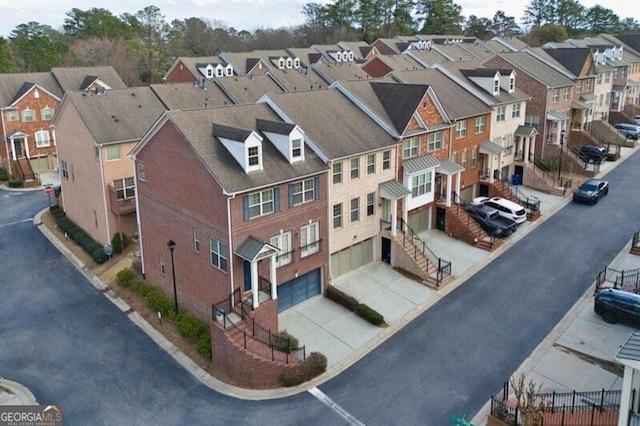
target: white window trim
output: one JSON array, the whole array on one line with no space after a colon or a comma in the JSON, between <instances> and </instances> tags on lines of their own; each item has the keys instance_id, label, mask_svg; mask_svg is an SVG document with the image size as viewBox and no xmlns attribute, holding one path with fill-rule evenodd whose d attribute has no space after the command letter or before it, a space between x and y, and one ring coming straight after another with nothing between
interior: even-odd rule
<instances>
[{"instance_id":1,"label":"white window trim","mask_svg":"<svg viewBox=\"0 0 640 426\"><path fill-rule=\"evenodd\" d=\"M320 248L319 229L319 222L314 222L300 228L300 249L301 257L305 257L318 252ZM313 241L310 241L314 233L315 233L315 237Z\"/></svg>"},{"instance_id":2,"label":"white window trim","mask_svg":"<svg viewBox=\"0 0 640 426\"><path fill-rule=\"evenodd\" d=\"M220 241L210 237L210 262L211 266L226 273L228 269L228 247ZM217 266L214 261L214 257L217 258ZM222 260L224 260L225 267L223 269ZM223 253L225 250L227 253Z\"/></svg>"},{"instance_id":3,"label":"white window trim","mask_svg":"<svg viewBox=\"0 0 640 426\"><path fill-rule=\"evenodd\" d=\"M248 200L249 218L258 217L273 213L275 210L275 194L273 188L271 188L266 190L257 192L248 195ZM252 204L252 196L257 195L259 196L259 202ZM252 208L256 207L259 206L259 213L252 216ZM271 193L271 200L264 200L264 194ZM271 210L266 212L265 206L271 203Z\"/></svg>"},{"instance_id":4,"label":"white window trim","mask_svg":"<svg viewBox=\"0 0 640 426\"><path fill-rule=\"evenodd\" d=\"M288 264L292 262L292 249L291 251L292 236L290 231L284 232L271 238L270 242L273 246L277 247L282 251L276 256L275 265L276 267L280 267ZM283 242L287 242L284 245Z\"/></svg>"},{"instance_id":5,"label":"white window trim","mask_svg":"<svg viewBox=\"0 0 640 426\"><path fill-rule=\"evenodd\" d=\"M38 148L42 148L51 146L51 144L50 135L48 131L44 130L40 130L35 133L36 147ZM39 139L39 135L45 135L46 133L46 138L45 140Z\"/></svg>"},{"instance_id":6,"label":"white window trim","mask_svg":"<svg viewBox=\"0 0 640 426\"><path fill-rule=\"evenodd\" d=\"M292 186L293 196L293 205L295 206L309 202L315 200L315 182L314 178L309 178L304 180L295 182ZM296 199L297 197L301 198L297 201Z\"/></svg>"},{"instance_id":7,"label":"white window trim","mask_svg":"<svg viewBox=\"0 0 640 426\"><path fill-rule=\"evenodd\" d=\"M105 147L106 154L105 157L106 161L119 161L121 158L121 147L118 145L110 145ZM109 149L111 148L117 148L118 152L118 157L116 158L110 158L109 153Z\"/></svg>"},{"instance_id":8,"label":"white window trim","mask_svg":"<svg viewBox=\"0 0 640 426\"><path fill-rule=\"evenodd\" d=\"M193 229L194 247L194 252L196 253L200 253L201 245L200 232L198 228L194 227Z\"/></svg>"}]
</instances>

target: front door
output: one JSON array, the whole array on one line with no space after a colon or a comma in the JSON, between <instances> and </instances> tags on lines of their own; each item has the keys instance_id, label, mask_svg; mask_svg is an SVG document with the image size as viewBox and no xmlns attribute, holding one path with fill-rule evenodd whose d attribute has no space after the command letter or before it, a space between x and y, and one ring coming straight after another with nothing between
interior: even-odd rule
<instances>
[{"instance_id":1,"label":"front door","mask_svg":"<svg viewBox=\"0 0 640 426\"><path fill-rule=\"evenodd\" d=\"M244 291L251 291L251 264L250 262L245 260L244 263Z\"/></svg>"},{"instance_id":2,"label":"front door","mask_svg":"<svg viewBox=\"0 0 640 426\"><path fill-rule=\"evenodd\" d=\"M381 260L386 263L390 264L391 256L391 240L387 238L383 237L381 239Z\"/></svg>"},{"instance_id":3,"label":"front door","mask_svg":"<svg viewBox=\"0 0 640 426\"><path fill-rule=\"evenodd\" d=\"M436 223L437 229L441 231L445 231L446 221L446 209L438 207L436 210Z\"/></svg>"},{"instance_id":4,"label":"front door","mask_svg":"<svg viewBox=\"0 0 640 426\"><path fill-rule=\"evenodd\" d=\"M24 156L23 151L22 144L23 140L21 139L15 139L13 140L14 144L14 149L15 157L17 158L21 158Z\"/></svg>"}]
</instances>

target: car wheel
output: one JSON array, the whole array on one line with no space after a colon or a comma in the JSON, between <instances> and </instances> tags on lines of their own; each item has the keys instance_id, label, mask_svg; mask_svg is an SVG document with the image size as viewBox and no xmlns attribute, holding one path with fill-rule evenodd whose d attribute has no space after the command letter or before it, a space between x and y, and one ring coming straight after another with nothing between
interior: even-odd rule
<instances>
[{"instance_id":1,"label":"car wheel","mask_svg":"<svg viewBox=\"0 0 640 426\"><path fill-rule=\"evenodd\" d=\"M613 313L609 311L606 311L602 313L602 317L604 321L610 324L615 324L617 321L618 320L616 315Z\"/></svg>"},{"instance_id":2,"label":"car wheel","mask_svg":"<svg viewBox=\"0 0 640 426\"><path fill-rule=\"evenodd\" d=\"M605 195L607 195L609 191L608 187L607 189L606 187L604 194Z\"/></svg>"},{"instance_id":3,"label":"car wheel","mask_svg":"<svg viewBox=\"0 0 640 426\"><path fill-rule=\"evenodd\" d=\"M596 196L593 201L593 203L594 205L598 203L599 199L597 196Z\"/></svg>"}]
</instances>

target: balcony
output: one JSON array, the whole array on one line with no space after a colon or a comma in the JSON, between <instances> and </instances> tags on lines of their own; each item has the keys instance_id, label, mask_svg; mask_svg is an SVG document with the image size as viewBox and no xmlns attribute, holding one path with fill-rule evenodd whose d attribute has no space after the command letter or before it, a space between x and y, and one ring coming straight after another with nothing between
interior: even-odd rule
<instances>
[{"instance_id":1,"label":"balcony","mask_svg":"<svg viewBox=\"0 0 640 426\"><path fill-rule=\"evenodd\" d=\"M118 199L117 191L114 186L108 185L110 205L111 211L116 215L120 216L135 213L136 207L135 197L131 197L123 199Z\"/></svg>"}]
</instances>

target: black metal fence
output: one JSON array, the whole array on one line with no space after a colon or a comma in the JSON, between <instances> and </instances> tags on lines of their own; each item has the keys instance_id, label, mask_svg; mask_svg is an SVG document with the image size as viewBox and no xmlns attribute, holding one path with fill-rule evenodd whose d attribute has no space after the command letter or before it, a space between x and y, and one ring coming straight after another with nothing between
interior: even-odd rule
<instances>
[{"instance_id":1,"label":"black metal fence","mask_svg":"<svg viewBox=\"0 0 640 426\"><path fill-rule=\"evenodd\" d=\"M596 293L603 288L610 287L618 289L640 293L640 269L626 270L622 270L606 267L598 275L596 281L596 287L595 291Z\"/></svg>"}]
</instances>

